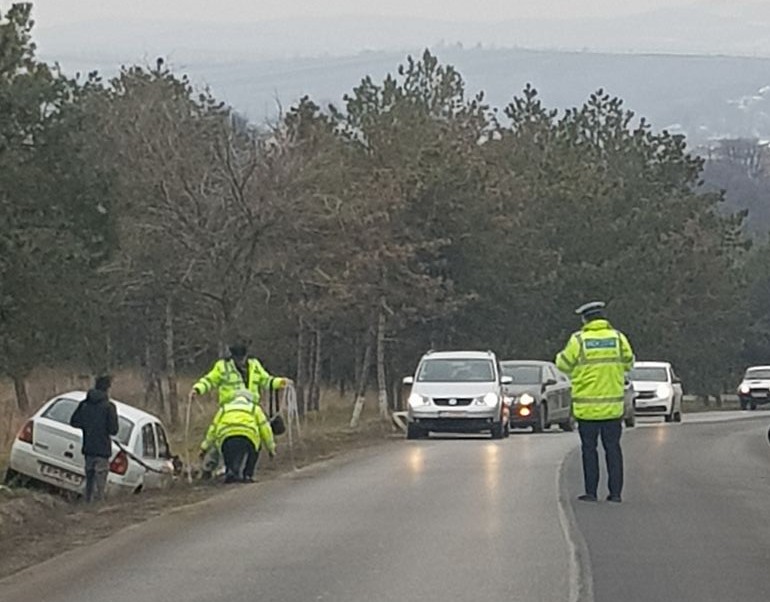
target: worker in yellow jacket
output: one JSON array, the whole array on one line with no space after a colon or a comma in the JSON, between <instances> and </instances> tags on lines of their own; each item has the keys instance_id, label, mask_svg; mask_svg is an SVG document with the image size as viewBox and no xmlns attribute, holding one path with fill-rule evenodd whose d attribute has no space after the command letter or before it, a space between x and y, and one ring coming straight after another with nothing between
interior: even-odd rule
<instances>
[{"instance_id":1,"label":"worker in yellow jacket","mask_svg":"<svg viewBox=\"0 0 770 602\"><path fill-rule=\"evenodd\" d=\"M556 366L572 379L572 412L578 422L582 451L585 491L578 499L591 502L596 501L599 476L597 445L600 436L605 452L607 465L609 494L606 500L620 503L623 484L623 461L620 443L624 410L625 376L633 367L634 355L628 340L624 334L614 329L604 315L605 302L590 302L575 310L583 319L583 328L571 336L565 348L556 358Z\"/></svg>"},{"instance_id":2,"label":"worker in yellow jacket","mask_svg":"<svg viewBox=\"0 0 770 602\"><path fill-rule=\"evenodd\" d=\"M189 396L203 395L213 390L217 390L219 406L223 405L233 399L235 392L243 389L248 390L253 395L255 402L259 404L260 390L264 388L276 390L284 388L291 382L289 378L272 376L262 365L258 359L248 357L248 350L246 344L240 342L229 346L230 357L218 360L209 372L200 378L193 386Z\"/></svg>"},{"instance_id":3,"label":"worker in yellow jacket","mask_svg":"<svg viewBox=\"0 0 770 602\"><path fill-rule=\"evenodd\" d=\"M231 400L220 406L209 427L205 439L201 445L201 455L205 455L213 446L219 449L224 459L226 471L225 483L242 482L252 482L260 448L264 445L272 458L275 454L276 448L271 427L266 416L250 391L244 389L236 392Z\"/></svg>"}]
</instances>

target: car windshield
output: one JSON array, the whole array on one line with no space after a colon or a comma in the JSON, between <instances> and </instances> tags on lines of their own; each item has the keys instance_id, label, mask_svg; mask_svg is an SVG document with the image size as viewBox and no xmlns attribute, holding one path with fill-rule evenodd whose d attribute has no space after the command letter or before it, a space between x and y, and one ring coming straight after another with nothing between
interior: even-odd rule
<instances>
[{"instance_id":1,"label":"car windshield","mask_svg":"<svg viewBox=\"0 0 770 602\"><path fill-rule=\"evenodd\" d=\"M495 380L493 364L491 360L483 359L431 359L423 361L417 375L417 381L422 382L491 382Z\"/></svg>"},{"instance_id":2,"label":"car windshield","mask_svg":"<svg viewBox=\"0 0 770 602\"><path fill-rule=\"evenodd\" d=\"M70 424L70 420L80 402L70 398L60 398L50 405L42 415L44 418L68 425ZM123 445L128 445L134 425L135 423L120 415L118 419L119 429L116 439Z\"/></svg>"},{"instance_id":3,"label":"car windshield","mask_svg":"<svg viewBox=\"0 0 770 602\"><path fill-rule=\"evenodd\" d=\"M770 380L770 369L751 369L746 372L745 379L766 379Z\"/></svg>"},{"instance_id":4,"label":"car windshield","mask_svg":"<svg viewBox=\"0 0 770 602\"><path fill-rule=\"evenodd\" d=\"M509 364L503 363L501 367L503 375L511 377L514 384L539 384L541 381L541 367L536 365L514 364Z\"/></svg>"},{"instance_id":5,"label":"car windshield","mask_svg":"<svg viewBox=\"0 0 770 602\"><path fill-rule=\"evenodd\" d=\"M667 382L668 380L666 368L658 367L634 367L630 374L629 380L639 382Z\"/></svg>"}]
</instances>

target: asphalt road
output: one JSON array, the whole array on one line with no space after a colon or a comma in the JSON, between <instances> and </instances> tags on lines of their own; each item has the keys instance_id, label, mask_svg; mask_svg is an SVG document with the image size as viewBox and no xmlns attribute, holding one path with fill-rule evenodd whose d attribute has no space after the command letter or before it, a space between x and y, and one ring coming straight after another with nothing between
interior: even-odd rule
<instances>
[{"instance_id":1,"label":"asphalt road","mask_svg":"<svg viewBox=\"0 0 770 602\"><path fill-rule=\"evenodd\" d=\"M770 519L766 511L770 497L770 452L765 433L770 415L763 419L723 422L732 416L701 415L682 425L643 425L624 436L628 478L624 505L577 505L570 501L579 491L578 437L556 431L541 435L517 434L504 441L453 438L396 442L265 484L235 487L222 497L152 520L85 549L73 551L0 582L0 598L3 602L240 601L436 601L463 600L550 601L594 600L633 601L766 600L770 585Z\"/></svg>"},{"instance_id":2,"label":"asphalt road","mask_svg":"<svg viewBox=\"0 0 770 602\"><path fill-rule=\"evenodd\" d=\"M573 502L578 528L588 548L595 602L689 601L706 602L766 602L770 597L770 446L767 439L770 413L761 412L751 420L699 424L694 421L714 419L710 415L690 417L688 425L650 424L625 437L626 487L623 504ZM581 480L578 454L568 457L566 474L567 488L579 491ZM725 418L746 415L738 412Z\"/></svg>"}]
</instances>

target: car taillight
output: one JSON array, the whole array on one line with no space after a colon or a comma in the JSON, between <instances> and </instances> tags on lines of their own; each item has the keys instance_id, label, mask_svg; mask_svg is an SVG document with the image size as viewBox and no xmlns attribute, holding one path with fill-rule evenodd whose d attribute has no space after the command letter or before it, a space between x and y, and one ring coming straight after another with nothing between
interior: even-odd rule
<instances>
[{"instance_id":1,"label":"car taillight","mask_svg":"<svg viewBox=\"0 0 770 602\"><path fill-rule=\"evenodd\" d=\"M34 426L33 420L28 420L20 430L18 434L18 440L29 444L33 444Z\"/></svg>"},{"instance_id":2,"label":"car taillight","mask_svg":"<svg viewBox=\"0 0 770 602\"><path fill-rule=\"evenodd\" d=\"M119 451L111 462L109 468L110 471L119 475L124 475L128 468L128 458L124 451Z\"/></svg>"}]
</instances>

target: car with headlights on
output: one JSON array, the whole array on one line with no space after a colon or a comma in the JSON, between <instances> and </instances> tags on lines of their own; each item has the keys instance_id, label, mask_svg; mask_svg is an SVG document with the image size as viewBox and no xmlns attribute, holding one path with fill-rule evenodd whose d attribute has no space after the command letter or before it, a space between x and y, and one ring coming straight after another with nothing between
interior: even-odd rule
<instances>
[{"instance_id":1,"label":"car with headlights on","mask_svg":"<svg viewBox=\"0 0 770 602\"><path fill-rule=\"evenodd\" d=\"M407 439L425 438L431 432L453 432L466 433L489 432L494 440L508 435L508 408L504 400L503 387L511 378L503 376L495 354L490 351L432 351L425 354L419 362L414 376L407 376L402 382L412 388L408 397L407 422Z\"/></svg>"},{"instance_id":2,"label":"car with headlights on","mask_svg":"<svg viewBox=\"0 0 770 602\"><path fill-rule=\"evenodd\" d=\"M512 379L509 384L504 385L504 393L511 399L510 422L511 428L532 428L533 432L542 432L548 429L554 424L558 424L563 431L574 431L575 424L571 407L571 382L552 362L532 360L508 360L501 362L502 374Z\"/></svg>"},{"instance_id":3,"label":"car with headlights on","mask_svg":"<svg viewBox=\"0 0 770 602\"><path fill-rule=\"evenodd\" d=\"M77 494L83 494L85 485L84 460L82 453L82 430L70 426L70 420L79 403L87 394L83 391L76 391L56 396L47 402L23 425L12 445L9 464L5 479L7 484L34 480L55 488ZM158 418L142 410L112 399L117 409L119 430L113 440L107 485L107 495L125 492L137 492L144 489L166 487L173 479L174 465L165 428Z\"/></svg>"},{"instance_id":4,"label":"car with headlights on","mask_svg":"<svg viewBox=\"0 0 770 602\"><path fill-rule=\"evenodd\" d=\"M636 415L663 416L666 422L681 422L683 393L682 383L669 362L657 361L640 361L635 363L628 377L633 387L635 411Z\"/></svg>"},{"instance_id":5,"label":"car with headlights on","mask_svg":"<svg viewBox=\"0 0 770 602\"><path fill-rule=\"evenodd\" d=\"M754 366L748 368L738 388L738 393L741 410L756 410L758 406L770 403L770 366Z\"/></svg>"}]
</instances>

